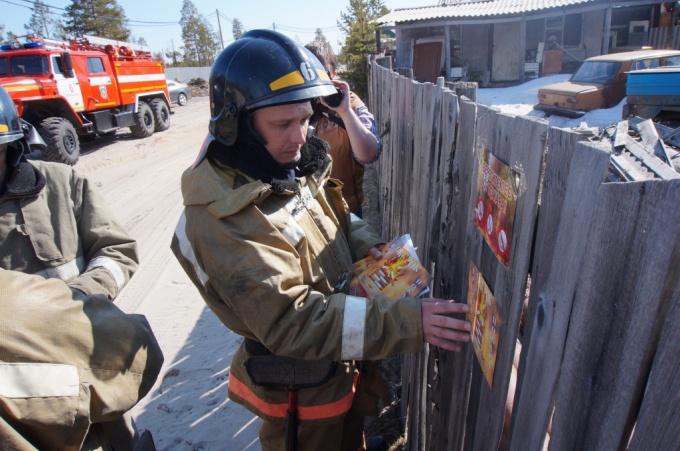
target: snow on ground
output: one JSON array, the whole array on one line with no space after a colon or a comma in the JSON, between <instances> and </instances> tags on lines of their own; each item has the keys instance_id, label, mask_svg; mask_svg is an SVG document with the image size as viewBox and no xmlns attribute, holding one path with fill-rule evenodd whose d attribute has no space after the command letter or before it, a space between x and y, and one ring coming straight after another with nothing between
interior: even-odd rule
<instances>
[{"instance_id":1,"label":"snow on ground","mask_svg":"<svg viewBox=\"0 0 680 451\"><path fill-rule=\"evenodd\" d=\"M578 128L584 122L590 127L598 127L602 129L615 124L621 119L622 109L625 98L617 105L608 109L599 109L586 113L583 117L574 119L557 116L546 117L545 112L533 109L533 105L537 103L537 95L538 89L549 84L565 81L569 79L570 74L558 74L535 79L517 86L501 88L479 88L477 95L477 103L498 108L505 113L516 115L523 115L547 119L551 126L562 128Z\"/></svg>"}]
</instances>

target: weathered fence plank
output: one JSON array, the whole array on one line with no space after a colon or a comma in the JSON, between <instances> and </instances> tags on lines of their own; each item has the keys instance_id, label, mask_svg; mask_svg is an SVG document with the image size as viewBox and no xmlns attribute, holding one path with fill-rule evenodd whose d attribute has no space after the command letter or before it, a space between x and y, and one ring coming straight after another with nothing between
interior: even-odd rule
<instances>
[{"instance_id":1,"label":"weathered fence plank","mask_svg":"<svg viewBox=\"0 0 680 451\"><path fill-rule=\"evenodd\" d=\"M579 277L556 397L550 449L621 449L627 446L642 398L663 322L659 320L668 309L678 280L678 237L680 233L680 210L676 207L680 194L680 182L675 180L604 184L599 188L588 235L585 255Z\"/></svg>"},{"instance_id":2,"label":"weathered fence plank","mask_svg":"<svg viewBox=\"0 0 680 451\"><path fill-rule=\"evenodd\" d=\"M470 260L478 266L495 297L502 323L496 357L493 387L489 387L484 380L478 393L471 393L471 403L475 396L479 404L477 418L468 418L468 425L475 423L474 441L470 449L488 450L497 448L501 438L508 387L512 371L519 323L524 302L527 277L531 255L542 166L549 124L544 120L505 115L486 107L480 107L478 116L476 150L486 147L495 156L520 174L520 181L512 232L510 264L508 268L501 264L482 238L483 244L468 248ZM468 235L481 235L475 226L471 224ZM473 377L483 377L480 370L474 369ZM468 221L472 224L472 209L468 213Z\"/></svg>"},{"instance_id":3,"label":"weathered fence plank","mask_svg":"<svg viewBox=\"0 0 680 451\"><path fill-rule=\"evenodd\" d=\"M403 203L408 205L409 216L408 227L422 262L428 256L427 250L429 246L430 231L437 200L434 195L439 171L438 166L438 158L441 151L437 146L438 142L437 136L439 132L441 116L441 95L442 89L430 83L421 84L422 88L420 102L414 110L418 112L414 121L414 154L412 176L413 182L410 200L403 199Z\"/></svg>"},{"instance_id":4,"label":"weathered fence plank","mask_svg":"<svg viewBox=\"0 0 680 451\"><path fill-rule=\"evenodd\" d=\"M459 127L457 135L446 138L451 143L442 157L445 161L440 179L444 182L441 193L441 212L435 264L434 296L455 299L459 302L465 302L463 292L467 279L467 261L465 252L468 222L472 192L472 182L475 158L474 146L477 104L470 102L460 102L460 111L456 113L452 104L448 110L452 113L450 125L453 129L456 116L461 123L469 124L466 128ZM460 449L465 432L465 422L471 379L472 361L475 357L471 347L467 346L459 353L451 353L435 349L431 354L438 359L439 377L443 379L440 390L440 415L444 418L439 423L447 425L431 438L433 449ZM452 101L459 98L452 96Z\"/></svg>"},{"instance_id":5,"label":"weathered fence plank","mask_svg":"<svg viewBox=\"0 0 680 451\"><path fill-rule=\"evenodd\" d=\"M538 268L536 282L532 281L532 294L536 298L535 318L532 322L531 341L524 344L522 351L525 360L524 371L520 373L509 448L518 451L542 449L551 414L553 394L559 373L577 278L586 243L583 239L589 225L596 193L605 176L609 162L609 153L589 145L583 145L574 153L568 148L554 147L547 152L549 156L554 154L559 166L547 164L546 183L552 182L543 189L542 208L539 217L538 237L535 248L536 258L534 268ZM578 138L572 134L561 135L569 144L576 144ZM560 167L567 169L567 178L554 177L559 173ZM562 161L562 155L574 157L568 162ZM544 264L548 271L541 271ZM560 139L552 133L552 139ZM560 212L553 210L562 207Z\"/></svg>"},{"instance_id":6,"label":"weathered fence plank","mask_svg":"<svg viewBox=\"0 0 680 451\"><path fill-rule=\"evenodd\" d=\"M680 264L676 261L674 267L670 268L668 282L661 290L667 291L671 290L671 285L675 284L675 288L658 347L654 359L643 401L637 421L632 441L628 449L632 451L643 451L651 449L660 450L676 449L680 443L680 391L676 385L680 377L680 366L677 362L678 346L680 342L680 279ZM675 256L680 256L680 233L673 244Z\"/></svg>"}]
</instances>

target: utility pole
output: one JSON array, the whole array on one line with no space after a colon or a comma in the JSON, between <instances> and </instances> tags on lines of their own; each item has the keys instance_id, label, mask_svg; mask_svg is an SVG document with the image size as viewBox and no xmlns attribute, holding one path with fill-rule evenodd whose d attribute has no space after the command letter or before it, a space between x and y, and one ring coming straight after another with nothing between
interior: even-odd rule
<instances>
[{"instance_id":1,"label":"utility pole","mask_svg":"<svg viewBox=\"0 0 680 451\"><path fill-rule=\"evenodd\" d=\"M220 40L222 51L224 48L221 25L219 12L217 8L216 11L216 13L217 17Z\"/></svg>"},{"instance_id":2,"label":"utility pole","mask_svg":"<svg viewBox=\"0 0 680 451\"><path fill-rule=\"evenodd\" d=\"M275 32L276 31L276 27L275 23L272 23L272 28Z\"/></svg>"}]
</instances>

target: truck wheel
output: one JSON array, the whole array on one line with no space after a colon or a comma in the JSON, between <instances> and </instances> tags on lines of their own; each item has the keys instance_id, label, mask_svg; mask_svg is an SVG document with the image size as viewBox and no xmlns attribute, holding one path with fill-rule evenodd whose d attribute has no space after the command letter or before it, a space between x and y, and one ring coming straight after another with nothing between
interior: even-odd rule
<instances>
[{"instance_id":1,"label":"truck wheel","mask_svg":"<svg viewBox=\"0 0 680 451\"><path fill-rule=\"evenodd\" d=\"M45 160L59 162L71 165L75 165L78 160L80 148L78 136L75 129L71 123L66 119L58 117L51 117L43 120L38 127L39 134L48 146L42 152L43 156Z\"/></svg>"},{"instance_id":2,"label":"truck wheel","mask_svg":"<svg viewBox=\"0 0 680 451\"><path fill-rule=\"evenodd\" d=\"M129 127L133 136L137 138L145 138L151 136L154 132L155 126L153 114L150 106L145 102L139 102L138 112L134 114L135 125Z\"/></svg>"},{"instance_id":3,"label":"truck wheel","mask_svg":"<svg viewBox=\"0 0 680 451\"><path fill-rule=\"evenodd\" d=\"M155 122L155 131L158 132L164 131L168 129L170 125L170 112L168 107L166 103L161 99L154 99L150 102L150 106L152 110Z\"/></svg>"}]
</instances>

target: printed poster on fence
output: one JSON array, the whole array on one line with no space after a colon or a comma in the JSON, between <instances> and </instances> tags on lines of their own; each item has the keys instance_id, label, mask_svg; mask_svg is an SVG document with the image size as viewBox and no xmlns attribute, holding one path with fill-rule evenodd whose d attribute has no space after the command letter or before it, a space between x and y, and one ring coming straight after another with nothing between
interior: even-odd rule
<instances>
[{"instance_id":1,"label":"printed poster on fence","mask_svg":"<svg viewBox=\"0 0 680 451\"><path fill-rule=\"evenodd\" d=\"M510 260L514 218L518 193L517 181L519 177L518 173L495 157L487 148L480 148L480 161L477 181L475 214L474 221L498 259L507 267Z\"/></svg>"},{"instance_id":2,"label":"printed poster on fence","mask_svg":"<svg viewBox=\"0 0 680 451\"><path fill-rule=\"evenodd\" d=\"M481 273L472 260L469 269L467 303L470 308L467 319L471 324L470 338L479 362L488 384L492 387L498 345L500 333L501 320L496 301Z\"/></svg>"}]
</instances>

